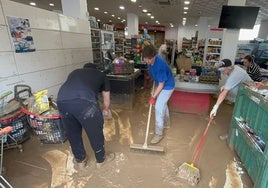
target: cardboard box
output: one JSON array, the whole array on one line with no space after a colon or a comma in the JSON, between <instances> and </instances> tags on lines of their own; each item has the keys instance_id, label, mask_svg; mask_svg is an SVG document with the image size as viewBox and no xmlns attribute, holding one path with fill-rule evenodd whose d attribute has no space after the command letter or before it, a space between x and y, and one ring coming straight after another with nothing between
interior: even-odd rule
<instances>
[{"instance_id":1,"label":"cardboard box","mask_svg":"<svg viewBox=\"0 0 268 188\"><path fill-rule=\"evenodd\" d=\"M179 70L184 69L186 71L190 71L192 64L192 59L187 57L179 57L178 59L177 57L176 63L177 61L178 68Z\"/></svg>"}]
</instances>

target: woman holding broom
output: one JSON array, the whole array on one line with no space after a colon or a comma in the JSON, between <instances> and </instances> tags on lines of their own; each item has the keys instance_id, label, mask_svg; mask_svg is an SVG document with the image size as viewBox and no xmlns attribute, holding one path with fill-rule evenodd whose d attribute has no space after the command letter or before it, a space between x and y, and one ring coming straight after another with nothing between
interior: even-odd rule
<instances>
[{"instance_id":1,"label":"woman holding broom","mask_svg":"<svg viewBox=\"0 0 268 188\"><path fill-rule=\"evenodd\" d=\"M157 52L156 48L152 44L145 46L142 52L143 59L147 63L149 72L156 85L156 88L151 97L149 101L150 105L155 105L155 134L151 141L151 144L157 144L163 139L163 134L164 124L166 127L170 126L169 111L167 103L174 90L175 84L174 78L171 70L167 63Z\"/></svg>"}]
</instances>

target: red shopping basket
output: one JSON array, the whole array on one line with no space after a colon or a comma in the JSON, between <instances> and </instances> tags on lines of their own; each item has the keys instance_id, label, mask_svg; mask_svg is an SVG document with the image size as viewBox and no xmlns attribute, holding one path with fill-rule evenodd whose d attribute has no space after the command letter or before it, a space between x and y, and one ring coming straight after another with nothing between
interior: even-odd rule
<instances>
[{"instance_id":1,"label":"red shopping basket","mask_svg":"<svg viewBox=\"0 0 268 188\"><path fill-rule=\"evenodd\" d=\"M32 113L27 110L28 109L23 108L22 110L27 116L30 126L33 131L38 137L38 138L42 144L52 144L63 143L66 139L66 137L61 120L61 118L59 115L45 116Z\"/></svg>"},{"instance_id":2,"label":"red shopping basket","mask_svg":"<svg viewBox=\"0 0 268 188\"><path fill-rule=\"evenodd\" d=\"M0 118L0 128L4 128L8 126L12 126L13 130L8 134L12 137L8 137L7 139L7 143L9 144L13 144L15 142L19 144L29 139L30 137L28 129L29 127L26 115L23 113L21 108L20 108L15 111L11 113Z\"/></svg>"}]
</instances>

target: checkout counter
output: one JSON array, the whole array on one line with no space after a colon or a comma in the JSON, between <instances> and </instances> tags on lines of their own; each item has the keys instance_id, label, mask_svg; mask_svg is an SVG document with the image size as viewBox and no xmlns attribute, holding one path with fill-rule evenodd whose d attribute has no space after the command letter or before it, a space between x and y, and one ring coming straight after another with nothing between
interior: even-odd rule
<instances>
[{"instance_id":1,"label":"checkout counter","mask_svg":"<svg viewBox=\"0 0 268 188\"><path fill-rule=\"evenodd\" d=\"M187 113L195 114L208 113L210 106L212 96L218 92L218 85L212 84L197 83L181 81L176 76L175 81L175 89L169 101L169 107L170 111L180 112Z\"/></svg>"},{"instance_id":2,"label":"checkout counter","mask_svg":"<svg viewBox=\"0 0 268 188\"><path fill-rule=\"evenodd\" d=\"M133 73L131 74L108 74L106 75L110 81L111 89L111 104L114 105L120 105L121 108L130 109L132 109L135 101L135 80L140 76L141 72L141 70L135 68Z\"/></svg>"}]
</instances>

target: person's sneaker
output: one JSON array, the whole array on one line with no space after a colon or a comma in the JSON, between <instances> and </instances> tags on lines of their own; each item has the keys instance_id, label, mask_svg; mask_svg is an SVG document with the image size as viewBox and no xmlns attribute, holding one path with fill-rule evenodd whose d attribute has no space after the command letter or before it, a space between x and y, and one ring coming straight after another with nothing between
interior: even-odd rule
<instances>
[{"instance_id":1,"label":"person's sneaker","mask_svg":"<svg viewBox=\"0 0 268 188\"><path fill-rule=\"evenodd\" d=\"M228 134L223 134L225 135L221 135L219 136L220 140L227 140L229 136Z\"/></svg>"},{"instance_id":2,"label":"person's sneaker","mask_svg":"<svg viewBox=\"0 0 268 188\"><path fill-rule=\"evenodd\" d=\"M152 144L156 144L160 142L162 140L163 136L161 135L159 135L155 134L150 143Z\"/></svg>"},{"instance_id":3,"label":"person's sneaker","mask_svg":"<svg viewBox=\"0 0 268 188\"><path fill-rule=\"evenodd\" d=\"M108 154L110 155L106 155L105 160L101 163L96 163L96 167L99 169L103 167L105 165L114 160L115 156L115 154L113 153Z\"/></svg>"},{"instance_id":4,"label":"person's sneaker","mask_svg":"<svg viewBox=\"0 0 268 188\"><path fill-rule=\"evenodd\" d=\"M165 124L164 129L169 129L170 127L170 125L166 125Z\"/></svg>"},{"instance_id":5,"label":"person's sneaker","mask_svg":"<svg viewBox=\"0 0 268 188\"><path fill-rule=\"evenodd\" d=\"M81 162L77 163L79 169L82 169L87 167L87 165L88 157L86 156L84 160Z\"/></svg>"}]
</instances>

